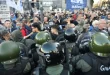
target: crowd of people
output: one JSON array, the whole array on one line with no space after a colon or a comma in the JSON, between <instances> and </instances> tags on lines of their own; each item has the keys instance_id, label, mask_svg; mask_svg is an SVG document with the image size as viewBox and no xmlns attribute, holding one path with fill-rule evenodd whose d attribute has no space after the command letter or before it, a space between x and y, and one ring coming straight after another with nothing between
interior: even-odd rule
<instances>
[{"instance_id":1,"label":"crowd of people","mask_svg":"<svg viewBox=\"0 0 110 75\"><path fill-rule=\"evenodd\" d=\"M110 11L107 9L99 9L85 10L87 11L80 9L82 10L75 10L72 12L67 11L59 12L53 12L55 11L48 12L44 12L43 15L43 22L41 21L41 17L42 18L40 13L25 13L24 15L16 14L11 15L11 20L6 20L3 24L1 18L0 21L0 75L110 75L110 23ZM15 18L16 16L16 19L12 19Z\"/></svg>"}]
</instances>

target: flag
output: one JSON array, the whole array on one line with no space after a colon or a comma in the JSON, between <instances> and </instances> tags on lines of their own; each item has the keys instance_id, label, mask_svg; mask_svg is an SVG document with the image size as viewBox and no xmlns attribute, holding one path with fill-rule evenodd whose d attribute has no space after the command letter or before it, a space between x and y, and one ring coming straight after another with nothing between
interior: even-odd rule
<instances>
[{"instance_id":1,"label":"flag","mask_svg":"<svg viewBox=\"0 0 110 75\"><path fill-rule=\"evenodd\" d=\"M17 9L20 13L24 13L22 1L20 0L18 0L17 5Z\"/></svg>"},{"instance_id":2,"label":"flag","mask_svg":"<svg viewBox=\"0 0 110 75\"><path fill-rule=\"evenodd\" d=\"M14 0L6 0L7 6L17 9L17 6Z\"/></svg>"}]
</instances>

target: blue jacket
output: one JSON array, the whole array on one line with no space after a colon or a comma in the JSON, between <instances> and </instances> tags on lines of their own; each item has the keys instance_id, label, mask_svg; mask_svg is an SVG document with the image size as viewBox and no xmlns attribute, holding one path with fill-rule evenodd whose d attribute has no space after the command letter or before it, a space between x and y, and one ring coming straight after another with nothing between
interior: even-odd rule
<instances>
[{"instance_id":1,"label":"blue jacket","mask_svg":"<svg viewBox=\"0 0 110 75\"><path fill-rule=\"evenodd\" d=\"M31 33L32 31L31 27L30 27L26 25L25 26L25 27L27 31L27 35Z\"/></svg>"}]
</instances>

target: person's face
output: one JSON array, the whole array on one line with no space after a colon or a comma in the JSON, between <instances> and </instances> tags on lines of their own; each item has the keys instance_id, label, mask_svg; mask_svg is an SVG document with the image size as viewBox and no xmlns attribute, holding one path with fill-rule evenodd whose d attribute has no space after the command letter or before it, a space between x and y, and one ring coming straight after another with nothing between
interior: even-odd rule
<instances>
[{"instance_id":1,"label":"person's face","mask_svg":"<svg viewBox=\"0 0 110 75\"><path fill-rule=\"evenodd\" d=\"M31 23L29 22L26 23L28 24L26 25L31 26Z\"/></svg>"},{"instance_id":2,"label":"person's face","mask_svg":"<svg viewBox=\"0 0 110 75\"><path fill-rule=\"evenodd\" d=\"M11 22L10 21L6 21L5 24L6 29L7 28L11 28Z\"/></svg>"},{"instance_id":3,"label":"person's face","mask_svg":"<svg viewBox=\"0 0 110 75\"><path fill-rule=\"evenodd\" d=\"M86 17L88 16L84 15L84 19L88 18Z\"/></svg>"},{"instance_id":4,"label":"person's face","mask_svg":"<svg viewBox=\"0 0 110 75\"><path fill-rule=\"evenodd\" d=\"M55 31L55 29L51 28L51 33L54 33Z\"/></svg>"},{"instance_id":5,"label":"person's face","mask_svg":"<svg viewBox=\"0 0 110 75\"><path fill-rule=\"evenodd\" d=\"M33 26L32 28L32 32L35 32L35 28Z\"/></svg>"},{"instance_id":6,"label":"person's face","mask_svg":"<svg viewBox=\"0 0 110 75\"><path fill-rule=\"evenodd\" d=\"M57 19L54 19L55 24L57 21Z\"/></svg>"},{"instance_id":7,"label":"person's face","mask_svg":"<svg viewBox=\"0 0 110 75\"><path fill-rule=\"evenodd\" d=\"M97 23L93 26L95 27L98 27L99 23Z\"/></svg>"},{"instance_id":8,"label":"person's face","mask_svg":"<svg viewBox=\"0 0 110 75\"><path fill-rule=\"evenodd\" d=\"M110 34L110 27L108 27L108 31Z\"/></svg>"},{"instance_id":9,"label":"person's face","mask_svg":"<svg viewBox=\"0 0 110 75\"><path fill-rule=\"evenodd\" d=\"M9 32L3 36L4 39L8 41L9 39L10 41L11 36L10 38L10 33Z\"/></svg>"},{"instance_id":10,"label":"person's face","mask_svg":"<svg viewBox=\"0 0 110 75\"><path fill-rule=\"evenodd\" d=\"M34 27L32 27L32 32L38 32L38 29Z\"/></svg>"},{"instance_id":11,"label":"person's face","mask_svg":"<svg viewBox=\"0 0 110 75\"><path fill-rule=\"evenodd\" d=\"M107 26L107 28L110 28L110 23L108 23Z\"/></svg>"},{"instance_id":12,"label":"person's face","mask_svg":"<svg viewBox=\"0 0 110 75\"><path fill-rule=\"evenodd\" d=\"M46 17L44 17L44 22L48 22L48 18Z\"/></svg>"},{"instance_id":13,"label":"person's face","mask_svg":"<svg viewBox=\"0 0 110 75\"><path fill-rule=\"evenodd\" d=\"M69 16L66 21L69 22L70 22L71 18Z\"/></svg>"},{"instance_id":14,"label":"person's face","mask_svg":"<svg viewBox=\"0 0 110 75\"><path fill-rule=\"evenodd\" d=\"M34 22L38 22L39 20L36 16L34 19Z\"/></svg>"},{"instance_id":15,"label":"person's face","mask_svg":"<svg viewBox=\"0 0 110 75\"><path fill-rule=\"evenodd\" d=\"M21 27L22 27L22 23L19 23L19 21L16 25L16 26Z\"/></svg>"},{"instance_id":16,"label":"person's face","mask_svg":"<svg viewBox=\"0 0 110 75\"><path fill-rule=\"evenodd\" d=\"M55 34L58 33L56 29L52 28L51 29L51 33Z\"/></svg>"},{"instance_id":17,"label":"person's face","mask_svg":"<svg viewBox=\"0 0 110 75\"><path fill-rule=\"evenodd\" d=\"M100 28L98 29L104 29L108 26L107 25L106 21L101 21L98 27Z\"/></svg>"},{"instance_id":18,"label":"person's face","mask_svg":"<svg viewBox=\"0 0 110 75\"><path fill-rule=\"evenodd\" d=\"M39 17L39 14L35 14L33 15Z\"/></svg>"},{"instance_id":19,"label":"person's face","mask_svg":"<svg viewBox=\"0 0 110 75\"><path fill-rule=\"evenodd\" d=\"M108 15L108 19L110 20L110 15Z\"/></svg>"}]
</instances>

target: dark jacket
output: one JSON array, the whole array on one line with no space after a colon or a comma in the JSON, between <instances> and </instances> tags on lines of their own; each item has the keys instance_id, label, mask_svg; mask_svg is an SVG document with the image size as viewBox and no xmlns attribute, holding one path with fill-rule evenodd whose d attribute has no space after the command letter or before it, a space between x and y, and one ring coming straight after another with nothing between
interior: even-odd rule
<instances>
[{"instance_id":1,"label":"dark jacket","mask_svg":"<svg viewBox=\"0 0 110 75\"><path fill-rule=\"evenodd\" d=\"M30 37L30 39L34 40L36 35L37 35L37 32L34 32Z\"/></svg>"}]
</instances>

